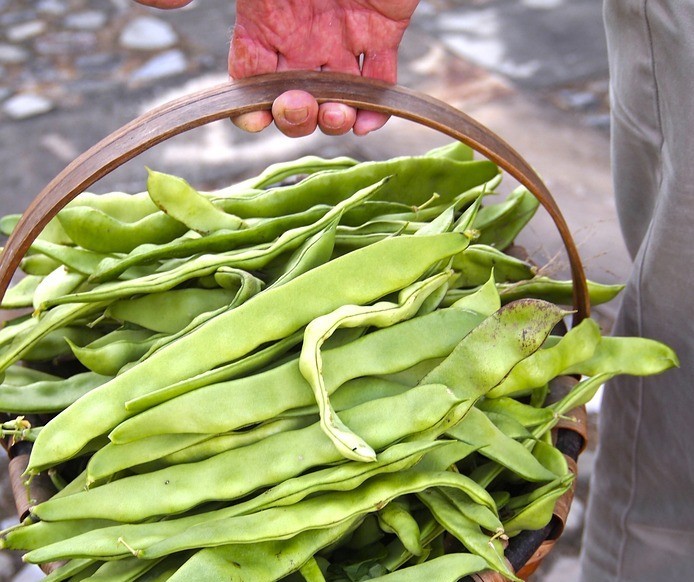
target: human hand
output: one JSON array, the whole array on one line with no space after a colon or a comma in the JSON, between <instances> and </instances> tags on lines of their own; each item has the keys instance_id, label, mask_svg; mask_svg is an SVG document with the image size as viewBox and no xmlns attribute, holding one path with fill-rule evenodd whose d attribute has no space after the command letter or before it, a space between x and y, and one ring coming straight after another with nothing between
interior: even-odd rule
<instances>
[{"instance_id":1,"label":"human hand","mask_svg":"<svg viewBox=\"0 0 694 582\"><path fill-rule=\"evenodd\" d=\"M236 0L236 21L229 52L229 74L234 80L277 71L298 70L317 70L341 72L383 80L392 83L396 82L398 47L419 0L257 0ZM328 135L340 135L352 130L358 135L364 135L383 126L389 117L383 114L355 109L340 103L318 103L308 92L293 90L284 93L275 100L272 110L244 114L232 120L237 126L254 133L265 128L273 121L282 132L291 137L307 136L318 127ZM140 3L161 8L175 8L188 4L192 0L135 0Z\"/></svg>"}]
</instances>

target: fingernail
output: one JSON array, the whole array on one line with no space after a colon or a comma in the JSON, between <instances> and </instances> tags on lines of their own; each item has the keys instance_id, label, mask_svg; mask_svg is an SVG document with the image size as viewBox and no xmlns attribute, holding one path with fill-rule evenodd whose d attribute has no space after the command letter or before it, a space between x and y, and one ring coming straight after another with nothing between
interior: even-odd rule
<instances>
[{"instance_id":1,"label":"fingernail","mask_svg":"<svg viewBox=\"0 0 694 582\"><path fill-rule=\"evenodd\" d=\"M304 122L308 119L309 113L307 106L302 108L292 109L285 109L284 113L284 117L286 121L292 124L300 124Z\"/></svg>"},{"instance_id":2,"label":"fingernail","mask_svg":"<svg viewBox=\"0 0 694 582\"><path fill-rule=\"evenodd\" d=\"M323 115L323 121L324 125L330 128L337 129L343 127L346 121L346 117L345 113L341 109L327 111Z\"/></svg>"}]
</instances>

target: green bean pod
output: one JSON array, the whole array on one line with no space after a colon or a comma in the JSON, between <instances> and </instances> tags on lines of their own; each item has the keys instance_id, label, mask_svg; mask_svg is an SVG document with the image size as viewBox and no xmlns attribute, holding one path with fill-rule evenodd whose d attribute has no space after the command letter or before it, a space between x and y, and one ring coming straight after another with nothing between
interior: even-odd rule
<instances>
[{"instance_id":1,"label":"green bean pod","mask_svg":"<svg viewBox=\"0 0 694 582\"><path fill-rule=\"evenodd\" d=\"M118 560L105 562L87 579L93 582L131 582L135 580L140 580L142 576L148 572L165 558L161 558L153 560L142 560L135 557L131 557Z\"/></svg>"},{"instance_id":2,"label":"green bean pod","mask_svg":"<svg viewBox=\"0 0 694 582\"><path fill-rule=\"evenodd\" d=\"M565 313L555 305L541 301L528 299L514 302L503 307L482 322L466 336L460 342L449 356L423 379L423 383L445 383L462 399L478 399L502 380L517 363L539 349L552 329Z\"/></svg>"},{"instance_id":3,"label":"green bean pod","mask_svg":"<svg viewBox=\"0 0 694 582\"><path fill-rule=\"evenodd\" d=\"M679 366L679 361L677 355L672 349L658 341L646 338L626 337L604 337L597 347L593 356L585 361L570 366L564 373L569 374L577 374L591 376L607 372L643 376L657 374L673 367Z\"/></svg>"},{"instance_id":4,"label":"green bean pod","mask_svg":"<svg viewBox=\"0 0 694 582\"><path fill-rule=\"evenodd\" d=\"M380 527L386 532L396 534L403 544L406 549L414 555L419 556L424 552L420 540L421 534L419 526L414 518L406 508L396 500L388 504L377 512L377 515Z\"/></svg>"},{"instance_id":5,"label":"green bean pod","mask_svg":"<svg viewBox=\"0 0 694 582\"><path fill-rule=\"evenodd\" d=\"M416 157L403 157L380 162L367 162L342 170L315 174L295 185L260 191L251 196L230 197L220 201L219 207L242 218L278 216L298 212L316 204L337 204L359 189L375 183L387 176L394 176L393 180L378 195L378 200L396 202L410 206L419 206L431 197L432 192L437 192L444 200L451 199L458 194L495 178L499 172L495 165L486 161L459 162L444 158L420 156Z\"/></svg>"},{"instance_id":6,"label":"green bean pod","mask_svg":"<svg viewBox=\"0 0 694 582\"><path fill-rule=\"evenodd\" d=\"M77 560L71 560L54 570L44 578L42 580L45 582L62 582L68 580L74 580L79 576L84 574L87 572L90 574L98 568L100 563L98 561L90 559L79 559Z\"/></svg>"},{"instance_id":7,"label":"green bean pod","mask_svg":"<svg viewBox=\"0 0 694 582\"><path fill-rule=\"evenodd\" d=\"M374 581L383 582L419 582L423 580L430 580L438 582L455 582L469 575L480 572L487 568L487 561L475 554L457 553L448 554L414 565L406 567L391 573L373 578Z\"/></svg>"},{"instance_id":8,"label":"green bean pod","mask_svg":"<svg viewBox=\"0 0 694 582\"><path fill-rule=\"evenodd\" d=\"M108 255L87 250L82 248L63 245L59 245L38 239L32 243L31 249L37 252L82 275L90 275L98 266L101 261L108 256Z\"/></svg>"},{"instance_id":9,"label":"green bean pod","mask_svg":"<svg viewBox=\"0 0 694 582\"><path fill-rule=\"evenodd\" d=\"M590 358L599 346L602 340L599 326L594 320L586 319L577 326L573 328L549 347L538 350L530 356L517 364L500 384L488 392L486 396L490 398L507 397L526 393L531 389L545 385L554 378L566 372L571 366Z\"/></svg>"},{"instance_id":10,"label":"green bean pod","mask_svg":"<svg viewBox=\"0 0 694 582\"><path fill-rule=\"evenodd\" d=\"M13 550L32 550L58 543L64 540L97 530L115 525L114 521L103 519L95 520L75 520L51 522L40 521L15 528L5 534L1 540L2 548Z\"/></svg>"},{"instance_id":11,"label":"green bean pod","mask_svg":"<svg viewBox=\"0 0 694 582\"><path fill-rule=\"evenodd\" d=\"M26 275L14 285L10 287L4 296L0 305L0 309L20 309L32 307L35 293L37 288L45 278L44 276L30 275Z\"/></svg>"},{"instance_id":12,"label":"green bean pod","mask_svg":"<svg viewBox=\"0 0 694 582\"><path fill-rule=\"evenodd\" d=\"M480 232L480 237L476 240L480 244L489 245L501 250L507 248L515 239L518 234L527 224L531 220L539 206L539 201L524 187L519 187L512 192L503 203L483 208L478 215L474 225Z\"/></svg>"},{"instance_id":13,"label":"green bean pod","mask_svg":"<svg viewBox=\"0 0 694 582\"><path fill-rule=\"evenodd\" d=\"M159 211L146 192L139 192L134 194L116 191L99 194L88 192L83 192L67 204L66 209L86 207L100 211L122 222L134 222Z\"/></svg>"},{"instance_id":14,"label":"green bean pod","mask_svg":"<svg viewBox=\"0 0 694 582\"><path fill-rule=\"evenodd\" d=\"M271 436L253 445L235 449L198 463L171 467L152 473L128 477L79 493L58 500L50 499L33 508L33 513L42 519L51 520L96 517L105 517L122 521L136 521L152 516L179 512L209 500L229 500L238 498L259 488L279 482L318 465L339 461L342 457L316 423L306 428ZM398 396L367 402L343 413L344 421L366 440L374 450L382 449L393 442L437 424L458 402L445 386L434 385L418 387ZM252 459L273 458L274 463L258 468ZM235 469L235 480L223 478L231 466ZM407 424L397 422L398 417L411 419ZM201 479L209 484L204 488L197 487Z\"/></svg>"},{"instance_id":15,"label":"green bean pod","mask_svg":"<svg viewBox=\"0 0 694 582\"><path fill-rule=\"evenodd\" d=\"M557 500L571 487L573 476L568 475L547 487L540 496L536 493L523 498L523 507L517 510L507 519L503 523L507 535L514 536L522 531L542 529L551 520ZM515 505L520 505L518 498L511 498L505 509L511 509ZM527 498L527 505L524 504Z\"/></svg>"},{"instance_id":16,"label":"green bean pod","mask_svg":"<svg viewBox=\"0 0 694 582\"><path fill-rule=\"evenodd\" d=\"M349 491L375 475L398 472L412 467L428 451L441 449L442 442L418 442L409 444L394 444L381 453L376 463L365 464L353 462L326 468L283 481L274 487L250 499L222 509L156 522L111 526L107 523L97 527L83 527L84 536L76 529L74 535L78 536L70 542L68 530L70 522L40 522L39 532L43 536L38 536L30 530L38 526L30 526L16 536L23 540L22 549L35 549L57 542L90 548L91 553L113 557L128 555L128 549L117 541L126 537L129 544L143 547L177 534L195 525L252 513L262 509L291 505L311 495L326 491ZM81 520L78 525L87 524L89 520ZM34 544L28 544L26 539L35 540Z\"/></svg>"},{"instance_id":17,"label":"green bean pod","mask_svg":"<svg viewBox=\"0 0 694 582\"><path fill-rule=\"evenodd\" d=\"M192 376L126 402L125 406L128 411L134 413L143 411L181 395L212 384L232 380L244 375L251 374L261 369L300 343L303 334L301 330L235 361ZM143 357L146 358L152 352L150 352Z\"/></svg>"},{"instance_id":18,"label":"green bean pod","mask_svg":"<svg viewBox=\"0 0 694 582\"><path fill-rule=\"evenodd\" d=\"M219 231L203 237L197 236L185 236L162 245L145 244L138 246L125 257L107 258L99 266L98 270L91 275L90 280L95 283L99 283L117 278L129 269L144 264L150 264L160 260L188 257L203 253L226 252L242 246L256 245L271 242L284 232L310 224L324 216L332 207L325 205L317 205L303 212L291 215L257 220L244 229L235 231Z\"/></svg>"},{"instance_id":19,"label":"green bean pod","mask_svg":"<svg viewBox=\"0 0 694 582\"><path fill-rule=\"evenodd\" d=\"M315 234L305 241L303 245L293 252L287 261L283 263L283 267L281 273L274 277L270 287L277 287L302 274L329 261L332 255L334 249L336 232L338 222L336 219L332 224L328 225L325 229Z\"/></svg>"},{"instance_id":20,"label":"green bean pod","mask_svg":"<svg viewBox=\"0 0 694 582\"><path fill-rule=\"evenodd\" d=\"M359 327L367 325L379 327L387 327L415 315L426 298L433 292L448 281L450 273L444 272L412 285L400 292L398 303L380 302L370 306L343 305L331 313L318 317L307 325L299 361L299 369L311 388L318 405L322 429L345 458L368 462L375 460L376 455L369 445L341 421L330 403L328 392L322 372L323 364L321 347L328 337L339 327Z\"/></svg>"},{"instance_id":21,"label":"green bean pod","mask_svg":"<svg viewBox=\"0 0 694 582\"><path fill-rule=\"evenodd\" d=\"M100 337L100 333L96 330L83 326L78 326L74 325L51 330L36 340L23 352L21 356L23 360L28 362L45 361L49 361L55 358L71 355L70 345L76 343L88 343Z\"/></svg>"},{"instance_id":22,"label":"green bean pod","mask_svg":"<svg viewBox=\"0 0 694 582\"><path fill-rule=\"evenodd\" d=\"M261 268L274 258L301 245L305 240L329 224L346 209L374 195L388 180L383 181L359 191L342 203L334 207L318 220L310 225L283 232L277 240L272 243L238 251L232 251L215 255L202 255L166 270L132 281L117 281L105 283L90 291L68 295L49 303L49 306L63 303L99 301L105 297L112 301L142 293L150 293L168 290L192 278L201 277L214 273L218 268L226 266L247 269Z\"/></svg>"},{"instance_id":23,"label":"green bean pod","mask_svg":"<svg viewBox=\"0 0 694 582\"><path fill-rule=\"evenodd\" d=\"M359 518L319 530L310 530L296 535L285 540L274 540L250 544L235 544L204 549L197 552L168 580L172 582L187 582L191 580L246 580L250 581L279 580L296 571L319 551L347 535L360 522Z\"/></svg>"},{"instance_id":24,"label":"green bean pod","mask_svg":"<svg viewBox=\"0 0 694 582\"><path fill-rule=\"evenodd\" d=\"M505 415L513 419L526 428L531 428L552 421L555 414L550 408L537 408L521 402L515 399L508 397L500 397L498 398L487 398L480 400L477 404L478 408L487 413L495 413L499 415Z\"/></svg>"},{"instance_id":25,"label":"green bean pod","mask_svg":"<svg viewBox=\"0 0 694 582\"><path fill-rule=\"evenodd\" d=\"M148 169L147 188L151 199L161 210L190 229L203 234L220 230L236 230L243 227L243 221L238 217L221 210L184 180L178 177Z\"/></svg>"},{"instance_id":26,"label":"green bean pod","mask_svg":"<svg viewBox=\"0 0 694 582\"><path fill-rule=\"evenodd\" d=\"M256 176L216 191L202 194L213 200L239 194L255 194L249 191L265 189L293 177L302 177L320 172L339 170L358 165L358 160L344 156L328 159L312 155L308 155L293 160L271 164Z\"/></svg>"},{"instance_id":27,"label":"green bean pod","mask_svg":"<svg viewBox=\"0 0 694 582\"><path fill-rule=\"evenodd\" d=\"M454 258L452 268L459 273L454 286L463 287L477 287L487 282L493 272L496 283L521 281L533 278L536 273L536 268L526 262L506 254L492 246L480 244L473 244Z\"/></svg>"},{"instance_id":28,"label":"green bean pod","mask_svg":"<svg viewBox=\"0 0 694 582\"><path fill-rule=\"evenodd\" d=\"M39 380L31 383L19 386L10 385L4 382L0 385L0 411L19 414L42 413L53 413L62 411L85 394L108 381L110 377L96 374L92 372L87 372L64 379Z\"/></svg>"},{"instance_id":29,"label":"green bean pod","mask_svg":"<svg viewBox=\"0 0 694 582\"><path fill-rule=\"evenodd\" d=\"M148 330L133 330L117 330L99 338L81 348L75 342L68 338L66 340L76 358L88 369L103 376L116 376L121 369L129 363L136 361L146 353L157 338L162 337Z\"/></svg>"},{"instance_id":30,"label":"green bean pod","mask_svg":"<svg viewBox=\"0 0 694 582\"><path fill-rule=\"evenodd\" d=\"M298 572L306 582L326 582L326 579L314 555L299 568Z\"/></svg>"},{"instance_id":31,"label":"green bean pod","mask_svg":"<svg viewBox=\"0 0 694 582\"><path fill-rule=\"evenodd\" d=\"M457 425L446 432L448 437L454 438L475 447L483 455L493 460L529 481L534 482L543 482L553 480L556 475L541 465L528 449L498 429L484 413L476 408L472 408L464 419Z\"/></svg>"},{"instance_id":32,"label":"green bean pod","mask_svg":"<svg viewBox=\"0 0 694 582\"><path fill-rule=\"evenodd\" d=\"M450 487L470 491L472 484L468 477L449 471L433 473L411 470L376 476L359 487L349 491L329 493L306 499L287 507L266 509L255 513L223 520L217 520L189 528L184 532L143 549L135 548L137 555L150 559L189 548L206 547L231 543L254 543L291 536L307 530L320 529L351 520L384 506L395 498L435 487Z\"/></svg>"},{"instance_id":33,"label":"green bean pod","mask_svg":"<svg viewBox=\"0 0 694 582\"><path fill-rule=\"evenodd\" d=\"M192 444L165 455L141 466L143 471L157 470L172 465L202 461L221 453L252 444L278 433L305 427L317 421L317 414L284 418L280 418L262 423L254 428L217 435L202 435L190 434L178 435L180 440L177 446L189 439L197 444ZM129 445L134 445L141 442L159 438L158 435L122 445L114 445L114 447L123 447L123 455L125 462L131 465L139 460L138 456L130 454L128 450ZM115 466L110 460L104 462L104 473L114 471ZM147 450L148 457L160 454L161 450ZM169 435L161 435L162 439Z\"/></svg>"},{"instance_id":34,"label":"green bean pod","mask_svg":"<svg viewBox=\"0 0 694 582\"><path fill-rule=\"evenodd\" d=\"M6 369L2 384L6 386L14 386L21 387L35 382L44 381L60 380L61 377L47 372L31 368L21 364L14 364Z\"/></svg>"},{"instance_id":35,"label":"green bean pod","mask_svg":"<svg viewBox=\"0 0 694 582\"><path fill-rule=\"evenodd\" d=\"M495 570L515 582L522 582L512 572L503 558L503 550L499 540L482 532L479 525L462 514L456 506L452 503L437 490L429 489L418 493L419 498L433 514L435 518L444 528L461 542L468 550L484 559L488 568Z\"/></svg>"},{"instance_id":36,"label":"green bean pod","mask_svg":"<svg viewBox=\"0 0 694 582\"><path fill-rule=\"evenodd\" d=\"M64 245L71 244L72 241L62 228L57 219L54 218L45 226L37 237L50 242ZM0 217L0 234L10 237L22 215L20 214L11 214Z\"/></svg>"},{"instance_id":37,"label":"green bean pod","mask_svg":"<svg viewBox=\"0 0 694 582\"><path fill-rule=\"evenodd\" d=\"M64 266L62 266L57 269L42 279L35 290L32 301L35 313L42 312L44 303L62 295L74 292L87 278L84 274L73 271Z\"/></svg>"},{"instance_id":38,"label":"green bean pod","mask_svg":"<svg viewBox=\"0 0 694 582\"><path fill-rule=\"evenodd\" d=\"M286 411L316 404L315 398L300 370L298 359L294 358L286 363L258 374L221 383L208 385L177 397L125 420L110 433L113 442L122 443L154 434L193 432L208 434L221 433L273 418ZM375 331L341 347L323 352L323 377L327 393L332 393L346 382L356 377L391 373L411 366L416 362L449 354L463 337L482 320L483 316L462 310L448 309L403 322L395 326ZM429 337L429 342L416 342L417 337ZM251 408L245 404L250 400L255 404ZM226 402L224 407L218 406L221 401ZM139 404L133 410L143 410Z\"/></svg>"},{"instance_id":39,"label":"green bean pod","mask_svg":"<svg viewBox=\"0 0 694 582\"><path fill-rule=\"evenodd\" d=\"M20 261L20 270L28 275L45 277L63 264L62 262L42 254L29 253Z\"/></svg>"},{"instance_id":40,"label":"green bean pod","mask_svg":"<svg viewBox=\"0 0 694 582\"><path fill-rule=\"evenodd\" d=\"M116 301L106 309L105 314L109 317L121 322L128 322L156 332L170 334L180 331L193 319L199 315L231 305L236 296L238 290L215 289L183 288L145 295L136 298Z\"/></svg>"},{"instance_id":41,"label":"green bean pod","mask_svg":"<svg viewBox=\"0 0 694 582\"><path fill-rule=\"evenodd\" d=\"M74 243L85 249L99 253L128 253L143 244L165 244L185 234L188 230L187 226L164 213L155 211L143 216L138 215L136 220L132 221L121 220L99 209L87 205L63 208L57 216L61 225Z\"/></svg>"}]
</instances>

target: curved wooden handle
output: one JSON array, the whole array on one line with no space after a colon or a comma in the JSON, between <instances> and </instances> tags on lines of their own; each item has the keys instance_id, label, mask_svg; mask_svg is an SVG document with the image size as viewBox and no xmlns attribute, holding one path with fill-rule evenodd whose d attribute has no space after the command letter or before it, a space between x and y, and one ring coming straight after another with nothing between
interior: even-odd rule
<instances>
[{"instance_id":1,"label":"curved wooden handle","mask_svg":"<svg viewBox=\"0 0 694 582\"><path fill-rule=\"evenodd\" d=\"M288 89L301 89L309 92L320 102L339 102L361 109L370 110L400 117L439 131L468 145L506 171L535 195L554 221L568 254L574 286L575 324L589 315L589 299L584 271L577 249L567 225L555 201L540 177L517 152L491 131L457 109L431 97L404 88L365 78L343 74L319 72L289 72L254 77L213 87L171 102L144 114L107 137L77 158L49 183L30 205L15 229L0 257L0 300L22 258L46 224L71 200L101 178L140 153L173 136L210 122L254 111L270 109L275 98Z\"/></svg>"}]
</instances>

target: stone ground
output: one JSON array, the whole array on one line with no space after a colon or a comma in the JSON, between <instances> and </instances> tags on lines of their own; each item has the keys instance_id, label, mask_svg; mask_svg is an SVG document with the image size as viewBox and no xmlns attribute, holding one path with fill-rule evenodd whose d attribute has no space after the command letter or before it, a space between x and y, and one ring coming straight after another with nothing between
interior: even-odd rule
<instances>
[{"instance_id":1,"label":"stone ground","mask_svg":"<svg viewBox=\"0 0 694 582\"><path fill-rule=\"evenodd\" d=\"M601 21L601 0L422 0L401 49L400 83L449 102L476 118L509 141L539 171L556 197L581 248L589 278L606 283L625 281L630 264L619 235L611 191L608 138L609 130L606 50ZM135 5L129 0L0 0L0 188L0 214L22 211L43 186L80 153L138 115L177 96L225 81L226 47L233 20L233 4L227 0L197 0L184 10L162 12ZM216 122L165 142L113 172L94 187L95 191L143 189L145 165L181 175L200 188L222 186L270 163L309 153L376 159L424 151L448 140L440 135L400 119L392 119L384 129L366 138L313 136L292 141L270 129L259 135L244 135L227 122ZM537 582L576 581L583 513L595 440L580 459L577 495L565 534L533 579ZM536 261L559 273L566 273L559 240L550 221L540 214L522 242ZM0 581L25 582L42 578L35 567L22 567L17 555L4 551L0 553ZM13 522L9 488L4 476L0 486L0 520L5 527ZM609 330L616 305L596 310L597 319ZM593 423L599 408L591 407Z\"/></svg>"}]
</instances>

